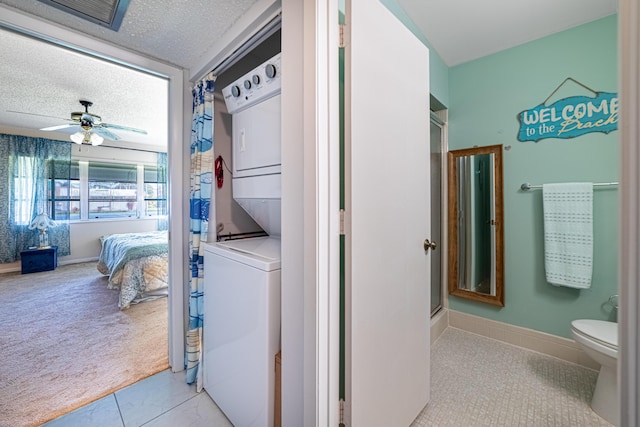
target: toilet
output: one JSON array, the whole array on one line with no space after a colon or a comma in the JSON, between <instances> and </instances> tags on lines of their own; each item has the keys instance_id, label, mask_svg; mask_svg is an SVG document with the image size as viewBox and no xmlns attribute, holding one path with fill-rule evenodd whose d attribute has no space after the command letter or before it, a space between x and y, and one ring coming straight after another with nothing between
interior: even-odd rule
<instances>
[{"instance_id":1,"label":"toilet","mask_svg":"<svg viewBox=\"0 0 640 427\"><path fill-rule=\"evenodd\" d=\"M600 320L581 319L572 321L572 335L574 339L586 353L590 357L601 365L590 407L601 417L613 425L619 425L619 401L617 385L618 326L615 322L604 321Z\"/></svg>"}]
</instances>

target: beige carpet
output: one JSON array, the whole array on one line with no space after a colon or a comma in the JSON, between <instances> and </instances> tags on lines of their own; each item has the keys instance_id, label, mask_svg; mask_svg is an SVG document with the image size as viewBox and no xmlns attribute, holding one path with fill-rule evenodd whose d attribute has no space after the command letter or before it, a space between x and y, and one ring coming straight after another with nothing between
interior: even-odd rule
<instances>
[{"instance_id":1,"label":"beige carpet","mask_svg":"<svg viewBox=\"0 0 640 427\"><path fill-rule=\"evenodd\" d=\"M168 367L167 298L137 304L124 311L118 309L118 291L107 289L107 279L96 270L96 262L62 266L52 272L0 275L0 427L36 426Z\"/></svg>"}]
</instances>

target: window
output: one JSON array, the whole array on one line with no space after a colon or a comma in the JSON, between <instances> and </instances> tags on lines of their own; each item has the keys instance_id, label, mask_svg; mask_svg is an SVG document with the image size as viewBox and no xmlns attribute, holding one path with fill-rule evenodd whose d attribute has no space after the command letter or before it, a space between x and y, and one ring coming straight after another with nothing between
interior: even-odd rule
<instances>
[{"instance_id":1,"label":"window","mask_svg":"<svg viewBox=\"0 0 640 427\"><path fill-rule=\"evenodd\" d=\"M13 172L14 178L13 182L15 187L13 191L14 197L14 211L15 223L18 225L28 225L32 218L32 205L34 198L34 193L35 187L34 182L33 169L34 159L24 156L18 156L16 164Z\"/></svg>"},{"instance_id":2,"label":"window","mask_svg":"<svg viewBox=\"0 0 640 427\"><path fill-rule=\"evenodd\" d=\"M88 215L90 219L99 218L137 217L137 165L131 165L108 163L100 163L88 162Z\"/></svg>"},{"instance_id":3,"label":"window","mask_svg":"<svg viewBox=\"0 0 640 427\"><path fill-rule=\"evenodd\" d=\"M167 201L166 196L166 168L157 166L86 161L74 161L70 162L54 162L49 175L48 192L49 210L53 219L87 220L161 216L166 214Z\"/></svg>"},{"instance_id":4,"label":"window","mask_svg":"<svg viewBox=\"0 0 640 427\"><path fill-rule=\"evenodd\" d=\"M144 165L144 210L146 216L159 216L166 215L167 212L166 181L167 174L164 168L156 166L150 166Z\"/></svg>"},{"instance_id":5,"label":"window","mask_svg":"<svg viewBox=\"0 0 640 427\"><path fill-rule=\"evenodd\" d=\"M51 207L49 210L53 220L77 220L81 219L80 179L80 166L78 161L67 162L53 161L50 172L51 176L48 183L48 200Z\"/></svg>"}]
</instances>

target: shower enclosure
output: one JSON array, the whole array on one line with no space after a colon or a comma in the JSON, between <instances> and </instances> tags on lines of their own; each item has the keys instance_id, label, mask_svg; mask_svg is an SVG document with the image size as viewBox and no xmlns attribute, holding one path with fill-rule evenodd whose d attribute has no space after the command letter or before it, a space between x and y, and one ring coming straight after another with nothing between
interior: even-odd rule
<instances>
[{"instance_id":1,"label":"shower enclosure","mask_svg":"<svg viewBox=\"0 0 640 427\"><path fill-rule=\"evenodd\" d=\"M432 240L440 245L439 250L431 251L431 316L435 315L442 307L443 290L442 275L442 261L443 257L442 244L442 201L443 143L444 134L443 129L444 123L436 114L432 113L431 117L430 132L430 162L431 178L430 182L431 190L431 232Z\"/></svg>"}]
</instances>

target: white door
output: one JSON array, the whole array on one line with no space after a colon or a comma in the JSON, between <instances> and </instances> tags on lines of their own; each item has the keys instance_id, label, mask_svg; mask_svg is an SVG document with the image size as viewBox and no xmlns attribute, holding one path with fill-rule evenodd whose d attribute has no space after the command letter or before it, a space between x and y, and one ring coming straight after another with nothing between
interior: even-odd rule
<instances>
[{"instance_id":1,"label":"white door","mask_svg":"<svg viewBox=\"0 0 640 427\"><path fill-rule=\"evenodd\" d=\"M429 189L429 65L427 48L412 34L378 1L350 0L347 11L346 72L346 145L347 237L347 278L346 313L347 366L346 371L347 425L355 427L409 426L429 400L430 302L430 254L423 249L424 239L430 238Z\"/></svg>"}]
</instances>

